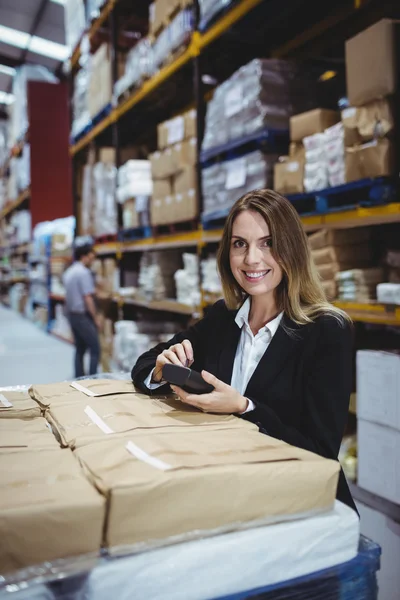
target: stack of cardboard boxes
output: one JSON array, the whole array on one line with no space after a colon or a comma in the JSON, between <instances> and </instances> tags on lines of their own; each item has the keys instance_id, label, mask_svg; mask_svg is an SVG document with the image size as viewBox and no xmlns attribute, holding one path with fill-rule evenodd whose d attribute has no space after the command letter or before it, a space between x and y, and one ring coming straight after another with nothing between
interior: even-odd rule
<instances>
[{"instance_id":1,"label":"stack of cardboard boxes","mask_svg":"<svg viewBox=\"0 0 400 600\"><path fill-rule=\"evenodd\" d=\"M88 72L88 87L87 100L90 117L93 118L112 102L113 88L112 73L111 48L109 44L103 43L95 53L91 55L90 68ZM122 76L124 71L124 63L122 54L118 52L118 78Z\"/></svg>"},{"instance_id":2,"label":"stack of cardboard boxes","mask_svg":"<svg viewBox=\"0 0 400 600\"><path fill-rule=\"evenodd\" d=\"M153 196L151 204L151 223L156 226L186 221L194 219L198 216L198 209L196 165L197 159L196 128L196 111L192 110L158 125L158 151L150 156L153 181Z\"/></svg>"},{"instance_id":3,"label":"stack of cardboard boxes","mask_svg":"<svg viewBox=\"0 0 400 600\"><path fill-rule=\"evenodd\" d=\"M2 391L0 395L0 466L2 474L2 491L0 501L0 519L2 535L2 543L0 549L0 571L2 576L7 576L20 569L59 559L67 559L81 555L96 557L102 540L102 531L105 513L105 500L87 480L71 451L62 450L49 429L47 421L42 416L38 403L22 392ZM48 572L45 567L41 574Z\"/></svg>"},{"instance_id":4,"label":"stack of cardboard boxes","mask_svg":"<svg viewBox=\"0 0 400 600\"><path fill-rule=\"evenodd\" d=\"M137 543L148 546L178 535L190 536L203 531L223 531L235 524L330 509L334 501L339 469L338 463L294 447L258 432L258 427L233 415L216 415L204 413L182 403L172 396L150 398L136 392L131 381L99 380L32 386L29 392L35 402L25 399L21 409L26 417L5 437L0 453L4 475L1 503L2 542L0 553L0 575L7 575L19 568L99 550L101 544L112 553L124 552ZM46 419L63 450L56 446L52 433L46 427ZM13 404L17 409L17 401L7 395L4 401ZM38 416L37 404L45 418ZM25 544L27 537L36 544ZM16 441L25 448L15 448ZM296 488L295 501L291 491Z\"/></svg>"},{"instance_id":5,"label":"stack of cardboard boxes","mask_svg":"<svg viewBox=\"0 0 400 600\"><path fill-rule=\"evenodd\" d=\"M390 136L394 130L393 95L397 91L398 65L398 42L400 35L400 23L387 19L383 19L346 42L346 57L347 89L350 106L342 112L342 121L344 126L346 151L346 180L352 181L370 177L384 176L393 174L394 166L394 148Z\"/></svg>"},{"instance_id":6,"label":"stack of cardboard boxes","mask_svg":"<svg viewBox=\"0 0 400 600\"><path fill-rule=\"evenodd\" d=\"M352 230L328 230L324 229L308 236L312 257L328 299L332 300L336 298L338 294L337 283L338 274L343 271L346 271L357 268L365 269L369 264L372 258L371 249L369 242L370 236L370 232L366 227ZM354 294L364 294L364 286L360 290L356 285Z\"/></svg>"},{"instance_id":7,"label":"stack of cardboard boxes","mask_svg":"<svg viewBox=\"0 0 400 600\"><path fill-rule=\"evenodd\" d=\"M120 285L120 273L117 262L115 258L109 258L101 259L97 258L92 265L92 270L95 274L96 286L96 293L101 297L108 296L118 292Z\"/></svg>"},{"instance_id":8,"label":"stack of cardboard boxes","mask_svg":"<svg viewBox=\"0 0 400 600\"><path fill-rule=\"evenodd\" d=\"M357 354L357 417L358 461L358 483L360 487L400 505L400 410L400 354L391 352L364 350L359 350Z\"/></svg>"},{"instance_id":9,"label":"stack of cardboard boxes","mask_svg":"<svg viewBox=\"0 0 400 600\"><path fill-rule=\"evenodd\" d=\"M328 164L327 154L325 150L327 139L325 131L335 125L340 119L339 112L330 110L318 108L290 117L290 131L291 143L289 149L289 156L280 158L280 162L275 165L274 178L274 190L283 194L290 194L301 193L305 191L312 191L329 187Z\"/></svg>"}]
</instances>

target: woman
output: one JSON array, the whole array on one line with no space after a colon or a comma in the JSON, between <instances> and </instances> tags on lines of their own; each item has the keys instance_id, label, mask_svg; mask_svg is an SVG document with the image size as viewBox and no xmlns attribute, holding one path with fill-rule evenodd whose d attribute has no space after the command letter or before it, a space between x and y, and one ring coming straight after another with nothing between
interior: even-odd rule
<instances>
[{"instance_id":1,"label":"woman","mask_svg":"<svg viewBox=\"0 0 400 600\"><path fill-rule=\"evenodd\" d=\"M168 363L189 366L202 373L204 379L216 388L211 394L191 395L179 388L172 386L183 402L212 413L236 414L258 425L262 432L328 458L336 459L345 427L352 384L352 325L347 315L327 302L311 257L307 239L297 212L285 198L270 190L256 190L241 197L232 208L226 222L218 254L218 264L225 300L217 302L204 318L166 343L158 345L141 356L132 370L132 378L135 385L147 394L169 392L168 384L162 381L162 367ZM337 498L356 509L342 472L338 487Z\"/></svg>"}]
</instances>

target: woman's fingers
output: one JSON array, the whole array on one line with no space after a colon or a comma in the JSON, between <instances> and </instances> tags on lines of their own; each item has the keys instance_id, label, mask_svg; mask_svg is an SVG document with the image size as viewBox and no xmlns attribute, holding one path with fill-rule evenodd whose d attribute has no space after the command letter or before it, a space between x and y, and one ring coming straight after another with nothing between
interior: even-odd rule
<instances>
[{"instance_id":1,"label":"woman's fingers","mask_svg":"<svg viewBox=\"0 0 400 600\"><path fill-rule=\"evenodd\" d=\"M176 352L173 351L175 350L169 349L163 352L164 357L168 360L167 361L171 363L176 365L181 366L185 363L180 360L180 359ZM183 361L185 361L185 357L184 356Z\"/></svg>"},{"instance_id":2,"label":"woman's fingers","mask_svg":"<svg viewBox=\"0 0 400 600\"><path fill-rule=\"evenodd\" d=\"M188 366L190 366L194 361L194 357L193 348L191 343L188 339L184 339L182 343L188 362Z\"/></svg>"},{"instance_id":3,"label":"woman's fingers","mask_svg":"<svg viewBox=\"0 0 400 600\"><path fill-rule=\"evenodd\" d=\"M187 359L184 346L181 344L178 344L171 346L169 350L175 353L179 360L181 365L186 366Z\"/></svg>"}]
</instances>

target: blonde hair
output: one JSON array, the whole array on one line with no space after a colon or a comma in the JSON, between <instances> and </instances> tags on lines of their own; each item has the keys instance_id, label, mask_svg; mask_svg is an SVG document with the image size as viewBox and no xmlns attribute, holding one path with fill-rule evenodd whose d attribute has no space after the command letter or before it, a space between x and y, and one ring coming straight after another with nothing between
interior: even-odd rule
<instances>
[{"instance_id":1,"label":"blonde hair","mask_svg":"<svg viewBox=\"0 0 400 600\"><path fill-rule=\"evenodd\" d=\"M279 310L284 312L291 320L300 325L309 323L322 314L330 314L343 324L350 319L346 313L330 304L327 300L312 258L307 238L297 212L291 203L285 198L272 190L262 189L249 192L240 198L233 206L227 218L218 252L217 260L226 304L229 309L238 309L247 295L233 276L230 266L230 251L233 223L240 213L247 210L255 211L263 217L269 228L272 239L272 254L282 268L283 278L276 290L276 300Z\"/></svg>"}]
</instances>

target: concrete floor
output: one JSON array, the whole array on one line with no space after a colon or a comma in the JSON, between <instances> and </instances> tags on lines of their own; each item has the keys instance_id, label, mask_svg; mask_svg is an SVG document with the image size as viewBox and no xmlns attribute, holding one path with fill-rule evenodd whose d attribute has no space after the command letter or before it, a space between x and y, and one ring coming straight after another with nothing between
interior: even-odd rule
<instances>
[{"instance_id":1,"label":"concrete floor","mask_svg":"<svg viewBox=\"0 0 400 600\"><path fill-rule=\"evenodd\" d=\"M62 341L42 331L29 321L11 310L0 305L0 387L39 383L49 383L61 381L73 378L73 367L74 349L73 345Z\"/></svg>"}]
</instances>

